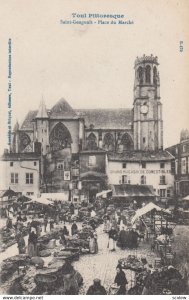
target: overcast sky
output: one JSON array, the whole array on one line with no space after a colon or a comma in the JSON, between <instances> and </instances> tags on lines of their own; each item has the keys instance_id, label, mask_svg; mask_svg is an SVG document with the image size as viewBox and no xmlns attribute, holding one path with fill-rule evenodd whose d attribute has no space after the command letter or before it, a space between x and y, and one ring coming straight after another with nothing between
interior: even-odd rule
<instances>
[{"instance_id":1,"label":"overcast sky","mask_svg":"<svg viewBox=\"0 0 189 300\"><path fill-rule=\"evenodd\" d=\"M161 100L163 105L164 133L164 146L166 147L179 142L179 136L182 128L189 128L189 106L188 102L189 88L189 61L188 57L189 35L187 31L189 14L189 1L185 0L176 1L156 0L92 0L84 0L80 1L70 0L34 0L28 1L22 0L0 1L0 44L1 50L0 69L1 121L1 150L7 146L7 88L8 82L7 78L8 68L8 38L12 39L12 128L17 118L21 124L28 110L36 110L43 96L49 109L61 98L65 98L73 108L132 108L133 101L134 63L136 56L148 55L153 54L158 57L159 63ZM71 13L83 13L124 14L126 19L134 20L134 25L60 25L60 19L71 20ZM184 51L180 53L179 48L180 41L184 41Z\"/></svg>"}]
</instances>

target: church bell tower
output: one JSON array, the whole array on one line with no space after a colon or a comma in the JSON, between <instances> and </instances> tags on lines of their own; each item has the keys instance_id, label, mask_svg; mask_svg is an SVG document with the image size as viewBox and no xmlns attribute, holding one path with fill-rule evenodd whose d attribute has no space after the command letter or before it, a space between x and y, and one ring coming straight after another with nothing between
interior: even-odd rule
<instances>
[{"instance_id":1,"label":"church bell tower","mask_svg":"<svg viewBox=\"0 0 189 300\"><path fill-rule=\"evenodd\" d=\"M134 67L135 71L134 93L133 114L133 120L134 142L134 150L150 151L154 151L163 148L163 132L162 109L162 105L160 101L160 84L158 68L158 58L153 56L154 55L148 56L144 55L144 57L136 58Z\"/></svg>"}]
</instances>

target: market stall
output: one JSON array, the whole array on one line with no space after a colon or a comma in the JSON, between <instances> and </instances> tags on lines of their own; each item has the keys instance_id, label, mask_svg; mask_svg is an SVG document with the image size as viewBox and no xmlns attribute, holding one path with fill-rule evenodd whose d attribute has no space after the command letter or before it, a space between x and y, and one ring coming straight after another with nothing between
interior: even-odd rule
<instances>
[{"instance_id":1,"label":"market stall","mask_svg":"<svg viewBox=\"0 0 189 300\"><path fill-rule=\"evenodd\" d=\"M177 224L173 223L170 217L171 213L167 210L163 209L160 207L151 202L146 205L140 209L137 210L134 216L131 220L132 224L137 224L140 229L142 227L146 234L146 239L156 236L162 233L162 231L167 229L168 231L168 228L174 228Z\"/></svg>"},{"instance_id":2,"label":"market stall","mask_svg":"<svg viewBox=\"0 0 189 300\"><path fill-rule=\"evenodd\" d=\"M14 192L13 190L9 188L10 189L5 190L1 190L0 193L0 211L1 217L5 217L9 216L10 210L10 209L15 201L16 201L18 193ZM13 211L11 211L12 213L13 215Z\"/></svg>"}]
</instances>

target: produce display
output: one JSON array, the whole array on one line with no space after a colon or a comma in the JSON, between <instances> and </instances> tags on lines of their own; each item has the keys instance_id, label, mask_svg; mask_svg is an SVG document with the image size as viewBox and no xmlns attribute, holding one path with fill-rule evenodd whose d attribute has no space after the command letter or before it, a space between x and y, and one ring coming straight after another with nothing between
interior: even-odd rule
<instances>
[{"instance_id":1,"label":"produce display","mask_svg":"<svg viewBox=\"0 0 189 300\"><path fill-rule=\"evenodd\" d=\"M18 269L20 265L24 265L30 262L30 260L28 256L24 254L20 254L22 255L17 255L6 259L2 262L0 266L1 272L1 279L0 281L3 282L7 281L13 274L14 272L18 271Z\"/></svg>"},{"instance_id":2,"label":"produce display","mask_svg":"<svg viewBox=\"0 0 189 300\"><path fill-rule=\"evenodd\" d=\"M7 227L2 227L4 228L0 229L0 239L1 243L0 248L0 252L4 252L7 248L13 245L17 242L17 236L16 229L14 227L11 229L7 229ZM22 230L23 237L24 235L25 237L28 233L28 227L23 225Z\"/></svg>"},{"instance_id":3,"label":"produce display","mask_svg":"<svg viewBox=\"0 0 189 300\"><path fill-rule=\"evenodd\" d=\"M147 270L143 270L142 272L138 272L136 275L136 284L133 288L128 291L128 294L133 294L138 295L144 293L142 294L149 295L162 295L169 294L178 295L183 294L186 288L184 282L180 273L172 266L168 266L170 267L164 267L154 270L155 269Z\"/></svg>"},{"instance_id":4,"label":"produce display","mask_svg":"<svg viewBox=\"0 0 189 300\"><path fill-rule=\"evenodd\" d=\"M135 271L143 270L144 269L144 265L141 260L137 258L137 257L133 255L130 255L126 258L119 259L118 263L122 266L123 269L129 269Z\"/></svg>"}]
</instances>

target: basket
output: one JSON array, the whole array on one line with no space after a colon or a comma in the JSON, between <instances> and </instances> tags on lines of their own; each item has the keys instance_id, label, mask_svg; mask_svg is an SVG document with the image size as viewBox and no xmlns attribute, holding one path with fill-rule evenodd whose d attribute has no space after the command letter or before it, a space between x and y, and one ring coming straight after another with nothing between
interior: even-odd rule
<instances>
[{"instance_id":1,"label":"basket","mask_svg":"<svg viewBox=\"0 0 189 300\"><path fill-rule=\"evenodd\" d=\"M112 284L109 289L109 295L117 295L119 290L119 288L116 284Z\"/></svg>"},{"instance_id":2,"label":"basket","mask_svg":"<svg viewBox=\"0 0 189 300\"><path fill-rule=\"evenodd\" d=\"M41 285L42 286L46 285L47 286L52 286L50 287L54 286L55 282L56 282L57 278L55 275L39 274L38 273L35 277L35 281L37 285Z\"/></svg>"}]
</instances>

